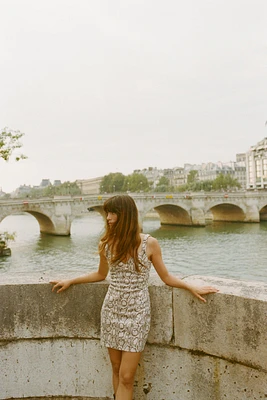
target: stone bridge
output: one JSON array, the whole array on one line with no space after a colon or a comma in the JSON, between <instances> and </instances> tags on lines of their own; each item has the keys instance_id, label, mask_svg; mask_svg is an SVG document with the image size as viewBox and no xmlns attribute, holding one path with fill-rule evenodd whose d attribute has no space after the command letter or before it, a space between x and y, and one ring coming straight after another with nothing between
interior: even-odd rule
<instances>
[{"instance_id":1,"label":"stone bridge","mask_svg":"<svg viewBox=\"0 0 267 400\"><path fill-rule=\"evenodd\" d=\"M139 212L140 224L149 212L154 211L158 214L161 224L172 225L199 226L204 226L211 221L248 222L254 222L258 223L262 220L267 220L267 192L234 192L230 193L216 192L211 193L176 194L148 193L130 193L135 201ZM72 221L78 216L93 210L99 212L104 218L103 204L106 199L112 196L111 194L99 195L93 195L80 197L62 196L57 196L53 198L30 199L24 200L0 200L0 222L9 215L24 212L33 215L38 221L40 228L40 232L55 235L70 235Z\"/></svg>"}]
</instances>

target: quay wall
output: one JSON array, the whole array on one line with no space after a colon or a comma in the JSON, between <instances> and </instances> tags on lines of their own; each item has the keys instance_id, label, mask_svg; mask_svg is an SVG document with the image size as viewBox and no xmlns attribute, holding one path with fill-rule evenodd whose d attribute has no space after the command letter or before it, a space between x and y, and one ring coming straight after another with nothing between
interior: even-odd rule
<instances>
[{"instance_id":1,"label":"quay wall","mask_svg":"<svg viewBox=\"0 0 267 400\"><path fill-rule=\"evenodd\" d=\"M137 371L135 385L135 400L250 400L267 399L267 284L256 282L244 282L212 277L192 277L185 279L192 283L213 285L220 289L219 293L206 296L207 304L202 303L185 290L171 288L163 284L157 276L151 276L149 289L151 297L152 321L148 342ZM111 370L107 350L100 345L100 310L109 282L77 285L60 294L53 293L47 279L36 277L24 277L16 280L4 277L0 284L0 399L69 400L112 400Z\"/></svg>"}]
</instances>

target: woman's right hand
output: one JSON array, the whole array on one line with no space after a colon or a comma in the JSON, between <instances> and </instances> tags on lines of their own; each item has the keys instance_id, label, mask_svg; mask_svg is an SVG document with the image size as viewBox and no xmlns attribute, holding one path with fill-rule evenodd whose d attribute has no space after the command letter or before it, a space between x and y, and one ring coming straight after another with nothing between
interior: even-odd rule
<instances>
[{"instance_id":1,"label":"woman's right hand","mask_svg":"<svg viewBox=\"0 0 267 400\"><path fill-rule=\"evenodd\" d=\"M55 281L50 281L51 284L54 285L52 289L52 291L56 290L57 292L58 293L59 293L69 288L69 287L72 283L71 284L71 280L57 280Z\"/></svg>"}]
</instances>

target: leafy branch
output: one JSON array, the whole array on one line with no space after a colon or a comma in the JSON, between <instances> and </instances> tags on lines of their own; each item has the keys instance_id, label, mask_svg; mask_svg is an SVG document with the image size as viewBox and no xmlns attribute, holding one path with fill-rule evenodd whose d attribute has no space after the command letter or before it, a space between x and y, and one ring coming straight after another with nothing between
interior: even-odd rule
<instances>
[{"instance_id":1,"label":"leafy branch","mask_svg":"<svg viewBox=\"0 0 267 400\"><path fill-rule=\"evenodd\" d=\"M21 131L16 131L9 129L6 127L0 131L0 156L3 160L8 161L13 153L14 152L18 149L22 147L22 142L21 144L20 140L24 135L24 133L19 132ZM28 157L22 154L18 154L20 155L15 155L15 161L19 161Z\"/></svg>"},{"instance_id":2,"label":"leafy branch","mask_svg":"<svg viewBox=\"0 0 267 400\"><path fill-rule=\"evenodd\" d=\"M0 243L2 243L2 246L7 244L8 242L13 241L14 241L16 236L16 232L10 233L6 231L4 232L0 232Z\"/></svg>"}]
</instances>

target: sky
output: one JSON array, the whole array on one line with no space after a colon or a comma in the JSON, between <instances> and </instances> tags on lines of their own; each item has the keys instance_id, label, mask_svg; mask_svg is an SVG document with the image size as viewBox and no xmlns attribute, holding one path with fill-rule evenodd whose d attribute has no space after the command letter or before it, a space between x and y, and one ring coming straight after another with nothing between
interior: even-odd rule
<instances>
[{"instance_id":1,"label":"sky","mask_svg":"<svg viewBox=\"0 0 267 400\"><path fill-rule=\"evenodd\" d=\"M29 158L20 162L0 160L0 186L4 192L11 192L20 185L39 185L42 179L70 181L100 177L116 171L129 175L135 170L151 167L164 168L183 167L184 163L199 164L203 162L234 161L237 153L247 152L250 147L267 136L267 0L131 0L0 0L0 130L6 127L24 133L22 152Z\"/></svg>"}]
</instances>

